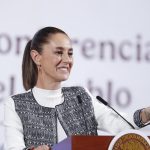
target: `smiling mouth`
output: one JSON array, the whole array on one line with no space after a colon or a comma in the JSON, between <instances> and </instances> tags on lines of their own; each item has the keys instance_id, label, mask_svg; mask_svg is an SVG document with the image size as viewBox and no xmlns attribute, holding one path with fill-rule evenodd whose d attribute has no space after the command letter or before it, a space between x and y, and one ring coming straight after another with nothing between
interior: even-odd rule
<instances>
[{"instance_id":1,"label":"smiling mouth","mask_svg":"<svg viewBox=\"0 0 150 150\"><path fill-rule=\"evenodd\" d=\"M68 73L69 68L67 67L59 67L58 69L63 71L67 71Z\"/></svg>"}]
</instances>

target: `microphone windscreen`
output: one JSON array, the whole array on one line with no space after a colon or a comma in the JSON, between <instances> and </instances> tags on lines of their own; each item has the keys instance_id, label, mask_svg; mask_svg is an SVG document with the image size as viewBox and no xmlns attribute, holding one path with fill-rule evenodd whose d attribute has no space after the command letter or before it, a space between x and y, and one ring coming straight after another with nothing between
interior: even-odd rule
<instances>
[{"instance_id":1,"label":"microphone windscreen","mask_svg":"<svg viewBox=\"0 0 150 150\"><path fill-rule=\"evenodd\" d=\"M107 106L108 104L106 101L99 96L96 96L97 99L102 103Z\"/></svg>"}]
</instances>

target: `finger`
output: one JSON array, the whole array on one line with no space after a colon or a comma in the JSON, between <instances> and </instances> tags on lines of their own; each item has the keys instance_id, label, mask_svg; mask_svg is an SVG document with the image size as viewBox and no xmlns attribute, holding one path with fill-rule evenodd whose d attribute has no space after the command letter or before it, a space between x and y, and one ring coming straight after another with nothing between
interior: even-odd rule
<instances>
[{"instance_id":1,"label":"finger","mask_svg":"<svg viewBox=\"0 0 150 150\"><path fill-rule=\"evenodd\" d=\"M43 145L43 150L49 150L49 147L47 145Z\"/></svg>"}]
</instances>

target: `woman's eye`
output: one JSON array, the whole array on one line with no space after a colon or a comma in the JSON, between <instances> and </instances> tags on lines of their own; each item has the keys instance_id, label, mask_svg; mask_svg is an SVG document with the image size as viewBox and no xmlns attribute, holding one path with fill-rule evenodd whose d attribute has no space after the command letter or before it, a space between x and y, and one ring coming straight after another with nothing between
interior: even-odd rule
<instances>
[{"instance_id":1,"label":"woman's eye","mask_svg":"<svg viewBox=\"0 0 150 150\"><path fill-rule=\"evenodd\" d=\"M56 54L61 55L64 53L61 51L57 51Z\"/></svg>"},{"instance_id":2,"label":"woman's eye","mask_svg":"<svg viewBox=\"0 0 150 150\"><path fill-rule=\"evenodd\" d=\"M69 52L68 55L71 56L73 55L73 52Z\"/></svg>"}]
</instances>

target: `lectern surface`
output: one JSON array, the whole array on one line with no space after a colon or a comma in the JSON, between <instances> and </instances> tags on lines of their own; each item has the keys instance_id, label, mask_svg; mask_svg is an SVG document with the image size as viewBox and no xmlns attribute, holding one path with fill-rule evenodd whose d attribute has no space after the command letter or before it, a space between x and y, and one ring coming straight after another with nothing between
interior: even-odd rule
<instances>
[{"instance_id":1,"label":"lectern surface","mask_svg":"<svg viewBox=\"0 0 150 150\"><path fill-rule=\"evenodd\" d=\"M53 150L108 150L108 147L113 137L114 136L73 136L71 137L70 137L64 140L58 144L56 144L53 148Z\"/></svg>"}]
</instances>

